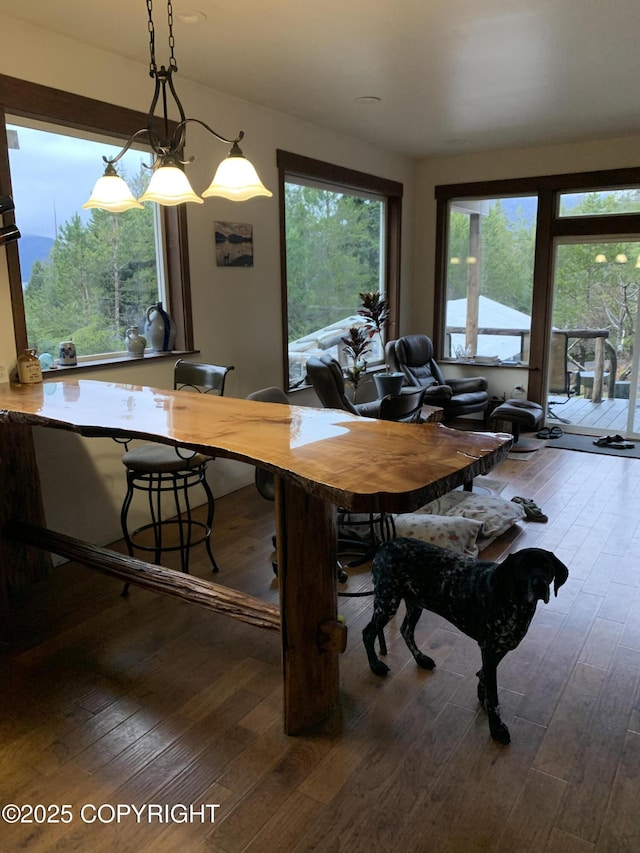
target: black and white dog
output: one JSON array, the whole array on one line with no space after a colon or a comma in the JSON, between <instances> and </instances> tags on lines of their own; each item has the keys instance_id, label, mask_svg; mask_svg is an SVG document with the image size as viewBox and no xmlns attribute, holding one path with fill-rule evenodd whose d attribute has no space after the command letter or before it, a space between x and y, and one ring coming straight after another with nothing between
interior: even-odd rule
<instances>
[{"instance_id":1,"label":"black and white dog","mask_svg":"<svg viewBox=\"0 0 640 853\"><path fill-rule=\"evenodd\" d=\"M375 593L372 619L362 632L371 671L383 676L390 670L376 655L374 644L376 636L381 638L381 654L385 654L383 629L397 611L401 600L405 600L406 614L401 627L401 634L419 666L432 670L436 663L416 647L414 630L423 609L428 609L444 617L480 644L482 667L478 673L478 698L487 710L491 737L504 744L510 743L509 729L500 719L497 688L497 666L508 651L516 648L525 635L534 615L538 600L548 603L553 582L555 595L568 578L567 567L549 551L535 548L524 549L508 556L501 564L478 560L414 539L400 538L382 544L375 555L372 566Z\"/></svg>"}]
</instances>

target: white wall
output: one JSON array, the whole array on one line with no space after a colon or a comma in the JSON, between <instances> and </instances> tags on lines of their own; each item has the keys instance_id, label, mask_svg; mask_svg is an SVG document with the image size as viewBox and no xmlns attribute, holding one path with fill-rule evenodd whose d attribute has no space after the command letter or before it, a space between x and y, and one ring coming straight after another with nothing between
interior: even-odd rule
<instances>
[{"instance_id":1,"label":"white wall","mask_svg":"<svg viewBox=\"0 0 640 853\"><path fill-rule=\"evenodd\" d=\"M378 149L356 140L190 83L178 76L175 83L188 115L196 116L229 137L244 129L243 150L256 166L265 184L274 191L274 197L237 204L220 199L208 199L202 206L191 205L188 211L190 262L195 342L203 361L236 365L227 382L227 393L238 398L260 387L282 384L282 345L276 149L280 148L404 183L402 289L410 289L411 278L415 164L407 158ZM119 537L119 509L125 486L119 448L108 440L85 440L51 430L36 430L36 444L49 526L103 545ZM0 16L3 46L0 56L0 73L147 112L152 93L148 68ZM215 263L214 220L251 222L254 229L254 268L217 268ZM198 127L190 128L187 154L198 158L188 170L194 187L206 187L216 163L226 155L226 148ZM171 361L109 369L90 375L94 378L171 387ZM16 359L4 249L0 251L0 365L14 365ZM252 471L247 466L218 459L211 467L212 487L220 495L251 481ZM96 178L102 166L96 162Z\"/></svg>"}]
</instances>

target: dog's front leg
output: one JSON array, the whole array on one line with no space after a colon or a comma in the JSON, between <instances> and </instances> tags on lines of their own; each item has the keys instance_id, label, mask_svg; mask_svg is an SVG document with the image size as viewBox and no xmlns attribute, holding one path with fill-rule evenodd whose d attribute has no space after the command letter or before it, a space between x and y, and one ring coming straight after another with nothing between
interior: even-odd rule
<instances>
[{"instance_id":1,"label":"dog's front leg","mask_svg":"<svg viewBox=\"0 0 640 853\"><path fill-rule=\"evenodd\" d=\"M429 670L435 668L435 661L431 658L420 651L415 642L415 628L422 612L422 608L414 604L411 604L405 601L406 607L406 614L400 629L401 633L407 645L418 665L423 668Z\"/></svg>"},{"instance_id":2,"label":"dog's front leg","mask_svg":"<svg viewBox=\"0 0 640 853\"><path fill-rule=\"evenodd\" d=\"M508 728L501 720L499 709L497 683L497 668L504 655L495 653L486 649L482 649L482 668L478 674L479 681L478 686L478 697L484 696L484 704L488 717L490 732L493 739L503 744L510 744L510 734Z\"/></svg>"}]
</instances>

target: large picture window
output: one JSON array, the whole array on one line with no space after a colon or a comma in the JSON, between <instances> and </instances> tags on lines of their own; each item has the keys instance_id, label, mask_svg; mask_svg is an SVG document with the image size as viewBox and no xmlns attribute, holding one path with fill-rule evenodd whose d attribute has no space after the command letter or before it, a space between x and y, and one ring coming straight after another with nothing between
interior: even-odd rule
<instances>
[{"instance_id":1,"label":"large picture window","mask_svg":"<svg viewBox=\"0 0 640 853\"><path fill-rule=\"evenodd\" d=\"M446 291L445 357L473 358L504 363L520 363L528 360L528 340L531 324L537 198L533 196L457 199L449 202L449 216Z\"/></svg>"},{"instance_id":2,"label":"large picture window","mask_svg":"<svg viewBox=\"0 0 640 853\"><path fill-rule=\"evenodd\" d=\"M118 149L109 143L74 135L54 125L22 121L10 117L7 122L10 167L15 208L22 235L18 245L29 347L56 357L59 341L72 339L81 357L118 353L124 350L125 331L134 325L143 331L147 307L160 299L165 301L161 222L154 205L114 215L102 210L84 210L82 206L102 155L115 156ZM143 192L150 177L143 164L150 160L146 152L129 150L121 162L120 174L129 178L138 196Z\"/></svg>"},{"instance_id":3,"label":"large picture window","mask_svg":"<svg viewBox=\"0 0 640 853\"><path fill-rule=\"evenodd\" d=\"M342 339L349 334L349 329L365 322L358 312L361 292L377 291L390 302L392 320L389 327L394 329L397 321L400 209L402 188L399 184L282 152L277 152L281 179L283 286L283 311L286 334L286 373L290 389L304 385L306 377L306 361L311 355L328 352L342 363L344 359ZM378 341L374 340L368 357L371 364L384 359Z\"/></svg>"},{"instance_id":4,"label":"large picture window","mask_svg":"<svg viewBox=\"0 0 640 853\"><path fill-rule=\"evenodd\" d=\"M637 247L640 236L640 168L539 176L436 187L437 213L434 341L438 357L515 367L522 371L520 382L530 400L547 404L548 412L568 399L584 395L594 374L598 392L587 398L598 403L605 391L612 406L620 393L630 393L627 385L637 386L633 336L640 333L637 323ZM563 343L562 364L557 367L556 342ZM594 419L596 408L590 407L591 427L602 430Z\"/></svg>"},{"instance_id":5,"label":"large picture window","mask_svg":"<svg viewBox=\"0 0 640 853\"><path fill-rule=\"evenodd\" d=\"M154 205L118 214L81 208L103 168L101 159L118 151L126 138L147 121L143 114L0 75L0 194L13 196L15 221L22 235L18 242L6 246L17 352L29 346L55 357L60 340L74 340L81 366L124 355L126 330L132 326L144 327L146 308L162 299L177 323L176 349L193 349L185 213L182 209L161 209ZM131 149L119 163L131 184L142 192L149 176L147 151Z\"/></svg>"}]
</instances>

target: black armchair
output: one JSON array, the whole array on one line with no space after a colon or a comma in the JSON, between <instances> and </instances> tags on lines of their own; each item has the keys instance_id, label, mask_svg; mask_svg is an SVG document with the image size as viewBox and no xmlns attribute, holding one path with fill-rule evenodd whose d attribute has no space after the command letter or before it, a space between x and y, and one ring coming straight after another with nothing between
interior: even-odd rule
<instances>
[{"instance_id":1,"label":"black armchair","mask_svg":"<svg viewBox=\"0 0 640 853\"><path fill-rule=\"evenodd\" d=\"M449 420L459 416L477 412L486 413L489 402L487 378L481 376L445 379L440 368L434 359L434 350L432 340L425 335L409 335L389 342L386 347L386 356L391 369L404 373L406 384L425 388L424 404L443 407L443 420Z\"/></svg>"},{"instance_id":2,"label":"black armchair","mask_svg":"<svg viewBox=\"0 0 640 853\"><path fill-rule=\"evenodd\" d=\"M306 364L307 376L324 408L342 409L353 414L375 418L379 417L380 405L380 400L365 403L355 404L346 395L342 369L338 361L329 354L324 354L318 357L314 356L309 357Z\"/></svg>"}]
</instances>

